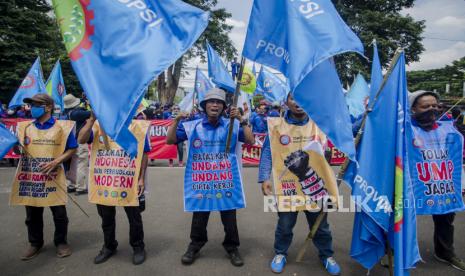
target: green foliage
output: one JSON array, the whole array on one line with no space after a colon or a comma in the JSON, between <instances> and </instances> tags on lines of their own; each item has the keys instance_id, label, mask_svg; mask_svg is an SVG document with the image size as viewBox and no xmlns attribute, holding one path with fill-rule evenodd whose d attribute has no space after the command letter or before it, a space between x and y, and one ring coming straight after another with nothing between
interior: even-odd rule
<instances>
[{"instance_id":1,"label":"green foliage","mask_svg":"<svg viewBox=\"0 0 465 276\"><path fill-rule=\"evenodd\" d=\"M59 34L57 25L53 17L52 9L46 0L5 0L0 3L0 48L0 101L8 103L11 98L14 94L36 58L40 55L45 81L46 80L54 65L57 59L60 58L66 87L68 93L76 93L82 90L72 70Z\"/></svg>"},{"instance_id":2,"label":"green foliage","mask_svg":"<svg viewBox=\"0 0 465 276\"><path fill-rule=\"evenodd\" d=\"M424 90L428 90L432 91L437 90L438 93L443 94L446 90L446 84L450 84L450 96L461 96L463 92L463 84L465 81L465 57L462 58L453 62L452 65L446 65L444 68L428 70L424 70L407 72L408 85L409 91Z\"/></svg>"},{"instance_id":3,"label":"green foliage","mask_svg":"<svg viewBox=\"0 0 465 276\"><path fill-rule=\"evenodd\" d=\"M347 54L336 57L337 68L343 83L350 82L357 73L361 72L364 76L369 77L370 73L373 48L370 43L376 38L381 63L384 68L387 67L397 48L401 47L405 49L406 61L408 63L419 60L419 56L424 50L421 40L421 35L425 27L424 21L416 21L409 15L401 15L399 12L404 8L408 8L413 6L414 0L395 0L391 1L377 0L332 0L341 16L344 20L360 38L365 48L365 54L370 60L370 62L363 58L355 54Z\"/></svg>"}]
</instances>

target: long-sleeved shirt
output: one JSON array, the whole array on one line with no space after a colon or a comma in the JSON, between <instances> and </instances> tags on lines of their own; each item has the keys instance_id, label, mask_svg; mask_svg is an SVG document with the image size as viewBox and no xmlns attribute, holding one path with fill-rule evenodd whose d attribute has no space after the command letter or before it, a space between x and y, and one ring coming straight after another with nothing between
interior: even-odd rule
<instances>
[{"instance_id":1,"label":"long-sleeved shirt","mask_svg":"<svg viewBox=\"0 0 465 276\"><path fill-rule=\"evenodd\" d=\"M267 135L262 148L260 161L259 166L259 171L258 182L261 183L267 180L271 180L272 164L272 156L269 135ZM300 121L294 119L290 116L290 112L286 111L284 115L284 119L285 119L287 123L299 126L302 126L308 123L309 117L307 116L304 120Z\"/></svg>"}]
</instances>

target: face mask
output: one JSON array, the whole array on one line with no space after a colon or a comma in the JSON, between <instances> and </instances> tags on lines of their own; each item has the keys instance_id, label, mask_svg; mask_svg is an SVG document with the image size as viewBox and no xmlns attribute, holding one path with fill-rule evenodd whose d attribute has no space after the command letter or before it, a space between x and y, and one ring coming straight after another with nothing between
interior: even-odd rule
<instances>
[{"instance_id":1,"label":"face mask","mask_svg":"<svg viewBox=\"0 0 465 276\"><path fill-rule=\"evenodd\" d=\"M38 107L34 106L31 109L31 113L32 117L36 119L41 117L41 116L45 114L45 107L41 106Z\"/></svg>"},{"instance_id":2,"label":"face mask","mask_svg":"<svg viewBox=\"0 0 465 276\"><path fill-rule=\"evenodd\" d=\"M420 127L427 130L431 130L433 127L436 120L439 119L440 113L438 110L434 109L430 109L430 110L419 113L417 113L413 114L413 117Z\"/></svg>"}]
</instances>

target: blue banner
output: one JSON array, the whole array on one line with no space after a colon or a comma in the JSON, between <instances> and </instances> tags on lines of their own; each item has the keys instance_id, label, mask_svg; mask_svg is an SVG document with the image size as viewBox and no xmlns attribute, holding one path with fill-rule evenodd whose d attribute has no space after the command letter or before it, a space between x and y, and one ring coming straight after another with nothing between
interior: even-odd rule
<instances>
[{"instance_id":1,"label":"blue banner","mask_svg":"<svg viewBox=\"0 0 465 276\"><path fill-rule=\"evenodd\" d=\"M212 47L209 43L207 43L208 65L208 69L209 75L212 81L216 86L225 90L230 93L234 93L236 88L236 84L231 76L228 71L227 68L216 51Z\"/></svg>"},{"instance_id":2,"label":"blue banner","mask_svg":"<svg viewBox=\"0 0 465 276\"><path fill-rule=\"evenodd\" d=\"M290 88L296 100L305 110L312 119L327 135L336 147L347 154L351 159L355 159L355 150L353 142L349 113L343 96L342 89L336 72L329 63L329 59L334 55L350 51L354 51L363 55L363 46L360 40L350 29L340 17L330 0L323 0L303 2L299 1L281 1L255 0L250 17L246 39L243 52L244 57L268 66L282 72L289 80ZM326 79L337 82L332 84L311 76L311 72L319 68L319 72L314 74L320 76L329 75ZM313 87L318 86L319 90Z\"/></svg>"},{"instance_id":3,"label":"blue banner","mask_svg":"<svg viewBox=\"0 0 465 276\"><path fill-rule=\"evenodd\" d=\"M61 65L58 59L47 81L45 86L46 86L47 93L54 99L55 105L61 106L60 107L62 113L64 110L64 106L63 99L66 94L66 91L64 81L62 74Z\"/></svg>"},{"instance_id":4,"label":"blue banner","mask_svg":"<svg viewBox=\"0 0 465 276\"><path fill-rule=\"evenodd\" d=\"M417 126L412 126L413 132L413 139L408 143L409 157L409 166L412 176L416 207L416 214L421 215L442 214L461 211L465 210L465 208L462 198L462 189L461 185L462 171L462 159L463 137L455 128L452 121L440 121L437 128L430 131L426 131Z\"/></svg>"},{"instance_id":5,"label":"blue banner","mask_svg":"<svg viewBox=\"0 0 465 276\"><path fill-rule=\"evenodd\" d=\"M352 116L356 118L363 114L365 111L368 103L369 97L369 89L368 85L363 76L359 73L353 83L349 91L345 96L346 102L349 108L349 111Z\"/></svg>"},{"instance_id":6,"label":"blue banner","mask_svg":"<svg viewBox=\"0 0 465 276\"><path fill-rule=\"evenodd\" d=\"M191 112L194 106L195 95L194 91L191 91L187 93L187 94L181 101L178 105L179 105L181 111L187 112Z\"/></svg>"},{"instance_id":7,"label":"blue banner","mask_svg":"<svg viewBox=\"0 0 465 276\"><path fill-rule=\"evenodd\" d=\"M137 141L128 128L148 86L153 79L175 62L192 46L208 25L209 13L189 5L180 0L160 1L151 0L129 1L100 0L95 1L52 0L67 50L72 61L73 67L96 115L102 127L107 134L132 156L137 156Z\"/></svg>"},{"instance_id":8,"label":"blue banner","mask_svg":"<svg viewBox=\"0 0 465 276\"><path fill-rule=\"evenodd\" d=\"M213 88L213 85L207 76L198 68L196 69L195 84L195 91L197 99L199 104L204 98L207 92L212 88Z\"/></svg>"},{"instance_id":9,"label":"blue banner","mask_svg":"<svg viewBox=\"0 0 465 276\"><path fill-rule=\"evenodd\" d=\"M201 119L182 123L188 136L189 148L188 160L186 166L184 182L184 210L188 212L199 211L218 211L245 208L246 204L239 166L241 156L237 156L237 152L242 153L238 139L239 124L237 120L234 121L234 125L231 142L230 152L226 154L224 151L226 143L229 125L229 119L222 118L219 127L214 129L206 128Z\"/></svg>"},{"instance_id":10,"label":"blue banner","mask_svg":"<svg viewBox=\"0 0 465 276\"><path fill-rule=\"evenodd\" d=\"M15 144L18 143L17 137L13 135L4 125L0 123L0 159L4 157Z\"/></svg>"},{"instance_id":11,"label":"blue banner","mask_svg":"<svg viewBox=\"0 0 465 276\"><path fill-rule=\"evenodd\" d=\"M270 102L274 102L277 101L281 103L285 101L288 91L289 93L289 88L285 82L284 82L274 74L268 70L263 66L262 66L259 74L257 79L257 83L256 94L264 95L264 98Z\"/></svg>"},{"instance_id":12,"label":"blue banner","mask_svg":"<svg viewBox=\"0 0 465 276\"><path fill-rule=\"evenodd\" d=\"M8 108L11 109L18 107L24 104L22 99L31 97L39 93L45 93L46 90L43 78L43 75L39 56L37 58L15 94L9 103Z\"/></svg>"}]
</instances>

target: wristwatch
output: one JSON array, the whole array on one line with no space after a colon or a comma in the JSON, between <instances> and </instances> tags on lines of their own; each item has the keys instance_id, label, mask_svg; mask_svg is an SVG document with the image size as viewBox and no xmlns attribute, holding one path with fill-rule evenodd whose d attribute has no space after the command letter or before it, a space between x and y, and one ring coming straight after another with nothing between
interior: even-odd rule
<instances>
[{"instance_id":1,"label":"wristwatch","mask_svg":"<svg viewBox=\"0 0 465 276\"><path fill-rule=\"evenodd\" d=\"M248 126L249 124L249 123L248 119L244 119L240 122L240 126Z\"/></svg>"}]
</instances>

